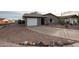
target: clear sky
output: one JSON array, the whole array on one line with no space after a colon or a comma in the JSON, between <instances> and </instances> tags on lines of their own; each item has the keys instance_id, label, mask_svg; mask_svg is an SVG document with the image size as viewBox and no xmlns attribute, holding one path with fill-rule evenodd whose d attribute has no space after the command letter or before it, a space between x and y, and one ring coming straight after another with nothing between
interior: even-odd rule
<instances>
[{"instance_id":1,"label":"clear sky","mask_svg":"<svg viewBox=\"0 0 79 59\"><path fill-rule=\"evenodd\" d=\"M50 12L56 15L60 15L61 12L70 11L79 11L79 7L78 7L79 5L79 1L77 0L0 0L0 10L3 11L25 11L29 12L36 11L43 13L49 13Z\"/></svg>"}]
</instances>

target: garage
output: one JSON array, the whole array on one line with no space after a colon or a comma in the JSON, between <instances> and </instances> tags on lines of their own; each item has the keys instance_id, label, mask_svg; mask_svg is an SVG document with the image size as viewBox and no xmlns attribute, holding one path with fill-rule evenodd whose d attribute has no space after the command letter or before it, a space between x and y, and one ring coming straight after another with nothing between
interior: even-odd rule
<instances>
[{"instance_id":1,"label":"garage","mask_svg":"<svg viewBox=\"0 0 79 59\"><path fill-rule=\"evenodd\" d=\"M36 12L32 13L25 13L23 16L24 21L25 19L25 25L28 26L37 26L44 25L44 21L46 20L43 19L47 17L45 16L43 16L43 15Z\"/></svg>"},{"instance_id":2,"label":"garage","mask_svg":"<svg viewBox=\"0 0 79 59\"><path fill-rule=\"evenodd\" d=\"M27 26L37 26L37 18L27 18Z\"/></svg>"}]
</instances>

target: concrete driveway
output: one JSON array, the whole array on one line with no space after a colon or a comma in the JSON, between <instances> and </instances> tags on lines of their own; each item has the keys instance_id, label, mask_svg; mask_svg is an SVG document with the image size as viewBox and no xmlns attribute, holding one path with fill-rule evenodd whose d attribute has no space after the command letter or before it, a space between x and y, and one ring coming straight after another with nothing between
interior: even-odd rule
<instances>
[{"instance_id":1,"label":"concrete driveway","mask_svg":"<svg viewBox=\"0 0 79 59\"><path fill-rule=\"evenodd\" d=\"M37 27L29 27L27 28L33 31L40 32L38 33L46 34L51 36L55 36L63 38L75 40L79 40L79 30L66 29L56 28L54 28L46 26L41 26Z\"/></svg>"}]
</instances>

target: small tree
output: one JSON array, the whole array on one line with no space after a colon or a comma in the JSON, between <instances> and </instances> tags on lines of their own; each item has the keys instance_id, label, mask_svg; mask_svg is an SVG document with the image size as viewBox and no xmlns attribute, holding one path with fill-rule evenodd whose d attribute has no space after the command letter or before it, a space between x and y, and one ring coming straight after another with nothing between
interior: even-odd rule
<instances>
[{"instance_id":1,"label":"small tree","mask_svg":"<svg viewBox=\"0 0 79 59\"><path fill-rule=\"evenodd\" d=\"M58 23L62 25L66 24L65 23L63 19L59 19Z\"/></svg>"},{"instance_id":2,"label":"small tree","mask_svg":"<svg viewBox=\"0 0 79 59\"><path fill-rule=\"evenodd\" d=\"M20 21L22 22L20 23L25 24L25 21L23 20Z\"/></svg>"},{"instance_id":3,"label":"small tree","mask_svg":"<svg viewBox=\"0 0 79 59\"><path fill-rule=\"evenodd\" d=\"M21 24L22 23L21 20L18 20L18 24Z\"/></svg>"},{"instance_id":4,"label":"small tree","mask_svg":"<svg viewBox=\"0 0 79 59\"><path fill-rule=\"evenodd\" d=\"M23 20L18 20L18 24L25 24L25 21Z\"/></svg>"}]
</instances>

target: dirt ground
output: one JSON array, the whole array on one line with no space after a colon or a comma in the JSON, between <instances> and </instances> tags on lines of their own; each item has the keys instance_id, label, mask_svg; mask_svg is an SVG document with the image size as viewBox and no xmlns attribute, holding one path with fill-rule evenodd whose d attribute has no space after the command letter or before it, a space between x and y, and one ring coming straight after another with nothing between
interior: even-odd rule
<instances>
[{"instance_id":1,"label":"dirt ground","mask_svg":"<svg viewBox=\"0 0 79 59\"><path fill-rule=\"evenodd\" d=\"M60 40L64 42L66 42L67 39L66 38L62 38L54 36L47 35L36 32L29 30L23 25L11 24L12 25L8 25L5 29L0 30L0 40L7 42L14 43L18 44L25 41L32 41L30 42L34 41L32 42L37 41L41 41L46 44L49 44L49 41L56 40L54 41L59 41Z\"/></svg>"},{"instance_id":2,"label":"dirt ground","mask_svg":"<svg viewBox=\"0 0 79 59\"><path fill-rule=\"evenodd\" d=\"M7 42L0 40L0 47L21 47L23 46L13 43Z\"/></svg>"}]
</instances>

